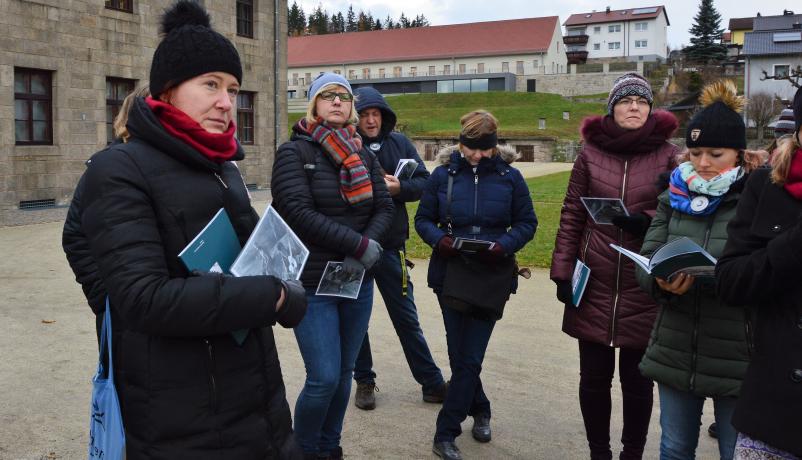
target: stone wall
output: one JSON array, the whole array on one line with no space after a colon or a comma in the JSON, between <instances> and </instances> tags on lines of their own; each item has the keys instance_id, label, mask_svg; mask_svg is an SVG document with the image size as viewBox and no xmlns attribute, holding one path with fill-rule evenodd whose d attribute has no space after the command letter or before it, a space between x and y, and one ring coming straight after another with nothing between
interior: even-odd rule
<instances>
[{"instance_id":1,"label":"stone wall","mask_svg":"<svg viewBox=\"0 0 802 460\"><path fill-rule=\"evenodd\" d=\"M506 138L499 139L500 143L512 146L521 156L518 161L535 162L550 162L555 151L557 140L553 138L543 137L517 137L515 138ZM457 138L443 137L415 137L411 139L419 155L426 161L433 161L437 152L444 148L457 144Z\"/></svg>"},{"instance_id":2,"label":"stone wall","mask_svg":"<svg viewBox=\"0 0 802 460\"><path fill-rule=\"evenodd\" d=\"M112 77L130 79L144 84L148 81L150 61L158 41L158 18L173 0L133 0L133 13L104 8L105 0L40 0L34 1L0 0L0 95L0 225L13 224L20 201L55 199L56 206L67 206L88 157L106 146L106 79ZM255 0L254 39L236 36L236 3L225 0L208 0L203 3L211 14L213 27L234 42L241 55L244 73L243 90L256 92L255 109L255 145L245 147L247 158L241 164L246 183L268 187L277 131L281 138L286 133L286 13L281 11L279 64L278 119L273 115L276 102L274 87L273 31L274 27L273 0ZM15 67L52 71L52 101L53 145L15 145L15 113L14 82ZM286 1L281 1L281 9L286 10Z\"/></svg>"},{"instance_id":3,"label":"stone wall","mask_svg":"<svg viewBox=\"0 0 802 460\"><path fill-rule=\"evenodd\" d=\"M527 80L535 80L535 91L540 92L560 94L564 97L596 94L609 92L615 79L629 71L610 71L610 62L603 62L601 72L585 73L578 73L576 63L569 66L570 73L555 75L538 75L540 74L518 76L516 83L516 91L527 92ZM635 72L643 75L643 62L638 62Z\"/></svg>"}]
</instances>

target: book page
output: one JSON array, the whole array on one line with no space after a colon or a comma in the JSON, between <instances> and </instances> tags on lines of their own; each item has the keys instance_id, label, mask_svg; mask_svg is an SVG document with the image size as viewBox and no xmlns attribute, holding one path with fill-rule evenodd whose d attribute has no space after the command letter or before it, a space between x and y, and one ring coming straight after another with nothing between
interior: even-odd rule
<instances>
[{"instance_id":1,"label":"book page","mask_svg":"<svg viewBox=\"0 0 802 460\"><path fill-rule=\"evenodd\" d=\"M635 252L626 249L620 246L614 244L610 244L611 247L623 255L629 258L644 270L648 273L651 273L650 263L649 259Z\"/></svg>"}]
</instances>

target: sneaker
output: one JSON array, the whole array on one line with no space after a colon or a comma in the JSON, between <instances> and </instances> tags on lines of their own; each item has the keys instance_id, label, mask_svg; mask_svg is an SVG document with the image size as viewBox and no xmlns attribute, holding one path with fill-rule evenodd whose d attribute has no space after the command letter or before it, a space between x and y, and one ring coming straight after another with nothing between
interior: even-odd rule
<instances>
[{"instance_id":1,"label":"sneaker","mask_svg":"<svg viewBox=\"0 0 802 460\"><path fill-rule=\"evenodd\" d=\"M423 401L429 403L443 403L445 399L447 393L448 387L448 382L444 382L438 387L432 390L422 392L423 397Z\"/></svg>"},{"instance_id":2,"label":"sneaker","mask_svg":"<svg viewBox=\"0 0 802 460\"><path fill-rule=\"evenodd\" d=\"M360 409L365 410L374 410L376 405L374 392L378 392L378 389L374 383L370 382L365 382L363 383L357 382L357 387L355 395L355 406Z\"/></svg>"}]
</instances>

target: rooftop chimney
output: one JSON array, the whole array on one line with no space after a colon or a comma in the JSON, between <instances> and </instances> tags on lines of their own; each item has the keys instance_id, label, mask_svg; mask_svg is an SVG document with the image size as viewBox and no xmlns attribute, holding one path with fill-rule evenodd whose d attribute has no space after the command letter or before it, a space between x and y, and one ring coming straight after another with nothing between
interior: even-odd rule
<instances>
[{"instance_id":1,"label":"rooftop chimney","mask_svg":"<svg viewBox=\"0 0 802 460\"><path fill-rule=\"evenodd\" d=\"M606 14L609 14L611 10L611 9L608 5L606 8Z\"/></svg>"},{"instance_id":2,"label":"rooftop chimney","mask_svg":"<svg viewBox=\"0 0 802 460\"><path fill-rule=\"evenodd\" d=\"M794 12L790 10L785 10L784 8L783 13L784 16L794 15Z\"/></svg>"}]
</instances>

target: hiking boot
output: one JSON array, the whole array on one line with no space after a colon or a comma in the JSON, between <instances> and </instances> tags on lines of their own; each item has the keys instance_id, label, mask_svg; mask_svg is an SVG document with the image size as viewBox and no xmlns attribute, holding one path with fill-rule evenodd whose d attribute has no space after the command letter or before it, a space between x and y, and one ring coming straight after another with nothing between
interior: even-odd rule
<instances>
[{"instance_id":1,"label":"hiking boot","mask_svg":"<svg viewBox=\"0 0 802 460\"><path fill-rule=\"evenodd\" d=\"M491 439L490 416L485 414L480 414L475 416L474 417L474 421L472 429L472 435L475 440L482 443L488 443Z\"/></svg>"},{"instance_id":2,"label":"hiking boot","mask_svg":"<svg viewBox=\"0 0 802 460\"><path fill-rule=\"evenodd\" d=\"M429 403L443 403L446 397L447 392L448 388L448 382L444 382L439 386L433 389L428 391L424 390L422 393L423 397L423 401Z\"/></svg>"},{"instance_id":3,"label":"hiking boot","mask_svg":"<svg viewBox=\"0 0 802 460\"><path fill-rule=\"evenodd\" d=\"M365 382L363 383L357 382L357 387L355 395L355 406L360 409L365 410L374 410L376 405L374 392L379 391L374 382Z\"/></svg>"},{"instance_id":4,"label":"hiking boot","mask_svg":"<svg viewBox=\"0 0 802 460\"><path fill-rule=\"evenodd\" d=\"M453 441L446 441L438 442L436 440L433 444L432 450L437 456L442 458L446 460L462 460L461 452Z\"/></svg>"}]
</instances>

